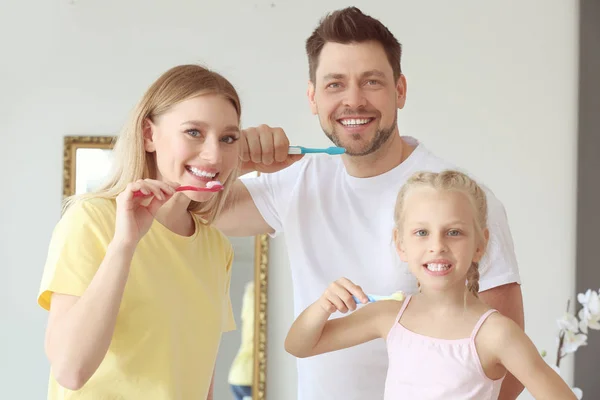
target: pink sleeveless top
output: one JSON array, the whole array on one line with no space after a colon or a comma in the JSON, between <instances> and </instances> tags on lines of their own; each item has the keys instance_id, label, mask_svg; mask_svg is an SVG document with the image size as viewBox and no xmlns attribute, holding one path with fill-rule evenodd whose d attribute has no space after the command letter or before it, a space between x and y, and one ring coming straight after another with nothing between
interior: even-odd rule
<instances>
[{"instance_id":1,"label":"pink sleeveless top","mask_svg":"<svg viewBox=\"0 0 600 400\"><path fill-rule=\"evenodd\" d=\"M503 379L491 380L484 373L474 342L475 337L486 318L497 310L489 310L483 314L475 326L470 337L452 340L433 338L410 331L400 324L400 320L412 297L408 295L387 337L389 364L385 386L384 400L399 400L403 399L420 400L494 400L498 398Z\"/></svg>"}]
</instances>

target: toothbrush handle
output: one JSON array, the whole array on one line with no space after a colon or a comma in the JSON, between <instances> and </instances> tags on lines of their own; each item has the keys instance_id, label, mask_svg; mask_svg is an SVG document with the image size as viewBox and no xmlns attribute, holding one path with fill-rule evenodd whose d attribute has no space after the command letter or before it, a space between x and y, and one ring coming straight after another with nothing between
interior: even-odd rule
<instances>
[{"instance_id":1,"label":"toothbrush handle","mask_svg":"<svg viewBox=\"0 0 600 400\"><path fill-rule=\"evenodd\" d=\"M368 302L374 302L377 300L371 295L367 295ZM354 301L358 304L362 304L362 302L357 297L353 295L353 297Z\"/></svg>"}]
</instances>

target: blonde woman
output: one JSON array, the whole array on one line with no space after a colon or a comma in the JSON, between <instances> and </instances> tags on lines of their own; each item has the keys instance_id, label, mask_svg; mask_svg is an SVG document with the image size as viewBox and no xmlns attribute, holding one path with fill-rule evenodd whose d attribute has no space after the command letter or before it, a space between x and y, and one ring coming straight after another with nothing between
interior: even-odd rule
<instances>
[{"instance_id":1,"label":"blonde woman","mask_svg":"<svg viewBox=\"0 0 600 400\"><path fill-rule=\"evenodd\" d=\"M211 223L220 210L239 169L240 101L235 88L222 76L199 66L185 65L170 69L152 84L139 103L114 147L115 168L106 184L96 192L68 199L64 213L53 232L38 299L39 304L49 312L45 341L46 353L51 365L48 399L130 399L159 400L212 398L212 382L215 360L222 332L235 329L229 294L229 288L233 253L230 243ZM181 185L204 187L215 179L224 184L221 192L174 191Z\"/></svg>"},{"instance_id":2,"label":"blonde woman","mask_svg":"<svg viewBox=\"0 0 600 400\"><path fill-rule=\"evenodd\" d=\"M489 239L487 224L487 203L485 193L478 184L462 173L454 171L444 171L440 173L424 172L413 175L399 192L394 213L395 218L394 238L398 253L419 282L419 293L407 296L403 301L380 301L367 305L346 317L328 320L336 310L344 313L357 308L353 295L364 304L368 300L362 289L347 279L341 279L331 284L322 296L304 311L293 324L286 340L286 350L298 357L307 357L351 347L379 338L386 340L389 363L385 385L384 400L409 399L429 400L448 399L475 400L497 400L505 375L509 372L521 382L536 399L575 400L575 395L561 378L541 357L532 342L517 324L479 300L479 262L483 256ZM367 365L348 365L349 368L366 369Z\"/></svg>"}]
</instances>

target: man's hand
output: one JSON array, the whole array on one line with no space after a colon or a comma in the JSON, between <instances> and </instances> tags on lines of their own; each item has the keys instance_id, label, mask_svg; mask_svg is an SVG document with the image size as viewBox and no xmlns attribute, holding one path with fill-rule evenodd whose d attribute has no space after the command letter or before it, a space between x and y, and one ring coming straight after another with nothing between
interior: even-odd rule
<instances>
[{"instance_id":1,"label":"man's hand","mask_svg":"<svg viewBox=\"0 0 600 400\"><path fill-rule=\"evenodd\" d=\"M288 155L289 140L282 128L268 126L263 124L258 127L243 129L241 160L242 158L242 174L257 171L263 173L272 173L283 169L291 165L295 162L301 159L304 155Z\"/></svg>"}]
</instances>

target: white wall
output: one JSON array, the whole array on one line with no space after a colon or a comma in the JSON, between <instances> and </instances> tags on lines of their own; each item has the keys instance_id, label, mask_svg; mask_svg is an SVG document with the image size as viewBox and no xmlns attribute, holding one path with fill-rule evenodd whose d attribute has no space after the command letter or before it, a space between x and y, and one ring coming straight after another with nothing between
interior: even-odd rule
<instances>
[{"instance_id":1,"label":"white wall","mask_svg":"<svg viewBox=\"0 0 600 400\"><path fill-rule=\"evenodd\" d=\"M348 5L340 0L309 1L269 0L211 2L86 0L49 2L4 0L0 6L0 147L0 167L4 172L0 212L0 243L2 292L0 342L0 384L6 398L44 399L48 368L42 349L46 314L35 304L48 239L59 214L61 193L62 135L114 135L145 88L163 71L177 63L202 62L226 74L238 88L243 100L245 126L266 123L283 126L295 142L308 145L327 144L315 118L310 116L305 97L307 69L303 43L324 12ZM538 346L554 352L555 323L574 287L575 168L577 61L577 1L513 0L492 3L473 0L403 1L367 0L354 3L383 21L404 45L403 67L408 79L408 104L399 119L402 133L416 136L437 153L473 171L487 183L504 202L510 218L523 280L527 331ZM272 241L269 322L269 399L293 399L295 363L280 351L291 319L291 290L287 259L281 240Z\"/></svg>"}]
</instances>

